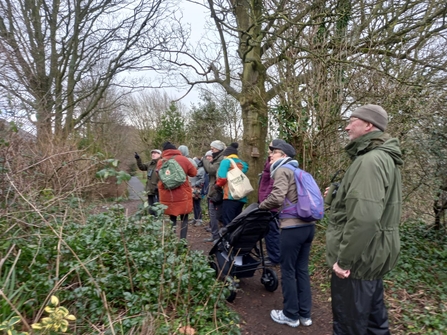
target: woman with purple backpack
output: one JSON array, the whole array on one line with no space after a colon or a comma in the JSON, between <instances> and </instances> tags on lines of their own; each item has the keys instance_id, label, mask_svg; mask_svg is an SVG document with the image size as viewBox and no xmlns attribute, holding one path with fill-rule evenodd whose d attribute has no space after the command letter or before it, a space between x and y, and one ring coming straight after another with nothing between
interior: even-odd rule
<instances>
[{"instance_id":1,"label":"woman with purple backpack","mask_svg":"<svg viewBox=\"0 0 447 335\"><path fill-rule=\"evenodd\" d=\"M312 322L311 317L311 291L309 274L308 270L309 254L315 231L315 222L306 222L296 216L290 215L283 216L279 214L279 219L281 231L280 236L280 250L281 280L283 299L283 310L271 310L270 316L275 322L293 327L297 327L300 323L305 326L310 326ZM260 203L259 208L265 210L277 209L298 202L298 195L294 169L298 168L298 162L292 159L296 153L295 149L289 144L284 142L276 142L269 146L270 152L270 175L274 180L272 191L265 200Z\"/></svg>"}]
</instances>

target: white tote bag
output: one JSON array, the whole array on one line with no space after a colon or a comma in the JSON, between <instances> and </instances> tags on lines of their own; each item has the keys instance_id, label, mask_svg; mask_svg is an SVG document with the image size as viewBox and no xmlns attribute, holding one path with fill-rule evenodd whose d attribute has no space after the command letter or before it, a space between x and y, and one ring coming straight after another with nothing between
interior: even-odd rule
<instances>
[{"instance_id":1,"label":"white tote bag","mask_svg":"<svg viewBox=\"0 0 447 335\"><path fill-rule=\"evenodd\" d=\"M248 177L241 171L233 160L229 159L232 165L233 169L229 170L227 174L227 180L229 187L229 191L233 199L238 200L246 196L254 190L250 183Z\"/></svg>"}]
</instances>

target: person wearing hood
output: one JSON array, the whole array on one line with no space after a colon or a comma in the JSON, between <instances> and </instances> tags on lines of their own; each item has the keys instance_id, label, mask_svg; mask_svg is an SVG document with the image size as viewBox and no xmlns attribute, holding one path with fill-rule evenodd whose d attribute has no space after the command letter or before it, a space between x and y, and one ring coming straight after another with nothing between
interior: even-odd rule
<instances>
[{"instance_id":1,"label":"person wearing hood","mask_svg":"<svg viewBox=\"0 0 447 335\"><path fill-rule=\"evenodd\" d=\"M353 161L347 170L331 203L328 227L326 233L326 257L329 265L332 269L331 289L334 335L390 334L387 311L384 303L383 276L394 268L397 262L400 249L399 227L402 209L402 195L401 174L399 168L403 163L398 139L392 137L385 132L388 121L388 114L381 106L370 104L359 107L352 113L348 124L345 129L349 135L350 143L344 148Z\"/></svg>"},{"instance_id":2,"label":"person wearing hood","mask_svg":"<svg viewBox=\"0 0 447 335\"><path fill-rule=\"evenodd\" d=\"M223 225L226 226L237 216L242 212L243 207L248 201L247 196L237 200L233 198L229 190L229 186L227 180L227 175L230 170L233 169L231 161L232 160L244 174L248 171L248 163L241 160L238 156L238 143L235 142L230 144L223 152L224 159L222 161L217 172L217 179L214 186L217 191L223 191L222 220Z\"/></svg>"},{"instance_id":3,"label":"person wearing hood","mask_svg":"<svg viewBox=\"0 0 447 335\"><path fill-rule=\"evenodd\" d=\"M209 190L209 175L205 170L204 177L204 181L201 193L202 198L206 198ZM205 154L201 161L202 167L205 169L203 166L204 166L204 161L212 162L213 160L213 152L210 150L205 153ZM204 227L207 232L211 232L211 226L210 221L206 227ZM206 199L207 208L207 212L209 215L209 201L210 200Z\"/></svg>"},{"instance_id":4,"label":"person wearing hood","mask_svg":"<svg viewBox=\"0 0 447 335\"><path fill-rule=\"evenodd\" d=\"M198 167L196 161L192 158L189 157L189 150L187 146L185 145L180 145L178 148L178 149L182 155L188 159L192 164L193 165L197 168Z\"/></svg>"},{"instance_id":5,"label":"person wearing hood","mask_svg":"<svg viewBox=\"0 0 447 335\"><path fill-rule=\"evenodd\" d=\"M265 237L265 242L268 258L265 262L266 265L270 265L275 266L280 263L280 232L276 216L277 212L277 209L272 209L272 219L269 224L270 228L268 233ZM258 203L260 203L266 199L271 192L274 184L274 179L270 177L271 157L270 152L264 165L264 169L261 174L260 177L258 192ZM281 139L275 139L269 145L274 147L274 146L280 143L287 143Z\"/></svg>"},{"instance_id":6,"label":"person wearing hood","mask_svg":"<svg viewBox=\"0 0 447 335\"><path fill-rule=\"evenodd\" d=\"M199 168L198 164L199 160L189 157L189 148L185 145L179 145L178 149L184 157L188 158L189 161L196 167L197 171L197 175L194 177L188 177L192 190L193 213L194 217L187 224L193 224L198 226L202 226L202 217L200 203L201 200L200 195L200 191L203 183L204 171L203 167Z\"/></svg>"},{"instance_id":7,"label":"person wearing hood","mask_svg":"<svg viewBox=\"0 0 447 335\"><path fill-rule=\"evenodd\" d=\"M186 178L184 183L179 187L170 190L165 188L160 179L158 183L159 195L160 204L161 203L167 206L164 213L169 216L175 230L177 222L177 217L180 216L181 224L180 238L186 239L188 227L188 214L193 210L192 195L192 190L188 179ZM172 158L176 160L182 168L188 177L194 177L197 173L196 167L185 157L181 153L171 142L168 141L163 143L162 157L157 164L157 171L159 171L164 161L168 160Z\"/></svg>"},{"instance_id":8,"label":"person wearing hood","mask_svg":"<svg viewBox=\"0 0 447 335\"><path fill-rule=\"evenodd\" d=\"M208 210L210 219L211 237L204 240L207 242L211 242L219 240L219 221L221 221L222 211L222 201L220 198L218 201L216 196L218 193L215 188L216 176L220 165L224 157L223 154L224 149L226 148L225 143L219 140L215 140L210 143L210 147L212 154L212 159L202 159L203 166L209 178L209 184L207 196L208 202Z\"/></svg>"},{"instance_id":9,"label":"person wearing hood","mask_svg":"<svg viewBox=\"0 0 447 335\"><path fill-rule=\"evenodd\" d=\"M273 321L295 327L301 325L308 326L312 325L311 314L311 288L308 267L310 251L315 232L315 222L306 222L296 217L287 216L283 218L280 213L279 220L281 230L280 237L280 252L281 280L283 299L283 310L271 310L270 315ZM291 158L296 155L295 149L289 144L285 142L276 142L270 146L270 175L274 180L271 192L259 205L259 209L270 210L279 208L288 203L297 203L298 199L297 186L295 182L294 170L283 166L286 164L298 169L299 163Z\"/></svg>"},{"instance_id":10,"label":"person wearing hood","mask_svg":"<svg viewBox=\"0 0 447 335\"><path fill-rule=\"evenodd\" d=\"M190 181L192 189L193 199L193 208L194 218L188 223L197 226L203 226L202 215L201 203L202 197L202 188L204 187L205 177L205 171L203 165L202 160L196 157L193 159L196 164L197 168L197 175L194 177L190 177Z\"/></svg>"}]
</instances>

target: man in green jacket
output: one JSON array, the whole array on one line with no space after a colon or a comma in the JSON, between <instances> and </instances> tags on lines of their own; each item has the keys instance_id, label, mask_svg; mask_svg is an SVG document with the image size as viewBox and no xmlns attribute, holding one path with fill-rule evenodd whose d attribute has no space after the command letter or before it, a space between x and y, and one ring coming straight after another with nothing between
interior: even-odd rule
<instances>
[{"instance_id":1,"label":"man in green jacket","mask_svg":"<svg viewBox=\"0 0 447 335\"><path fill-rule=\"evenodd\" d=\"M383 276L394 268L398 258L400 248L399 227L401 216L402 195L401 188L401 175L398 166L403 164L398 140L384 132L388 122L387 113L381 106L369 104L358 108L351 115L349 123L345 128L351 141L345 148L352 161L341 182L338 190L331 203L330 220L326 234L328 263L332 268L331 288L333 319L333 335L343 335L390 334L389 330L387 310L384 304L383 293Z\"/></svg>"},{"instance_id":2,"label":"man in green jacket","mask_svg":"<svg viewBox=\"0 0 447 335\"><path fill-rule=\"evenodd\" d=\"M153 149L151 152L151 161L145 164L143 164L141 159L137 152L135 152L135 157L137 164L138 168L142 171L147 171L147 180L145 190L147 192L148 200L149 212L151 215L155 215L154 211L149 208L159 201L158 182L158 174L156 170L157 163L161 156L161 151L157 149Z\"/></svg>"}]
</instances>

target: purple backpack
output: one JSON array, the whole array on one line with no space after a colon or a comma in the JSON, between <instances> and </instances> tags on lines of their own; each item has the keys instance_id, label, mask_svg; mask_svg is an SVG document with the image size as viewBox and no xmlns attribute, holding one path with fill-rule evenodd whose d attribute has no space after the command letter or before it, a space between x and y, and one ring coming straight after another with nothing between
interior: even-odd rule
<instances>
[{"instance_id":1,"label":"purple backpack","mask_svg":"<svg viewBox=\"0 0 447 335\"><path fill-rule=\"evenodd\" d=\"M298 199L297 203L292 203L286 198L284 202L282 212L281 210L280 218L298 218L307 222L316 221L322 219L324 215L324 201L320 190L312 175L304 170L297 168L289 164L286 164L282 166L294 171L294 177L297 188Z\"/></svg>"}]
</instances>

